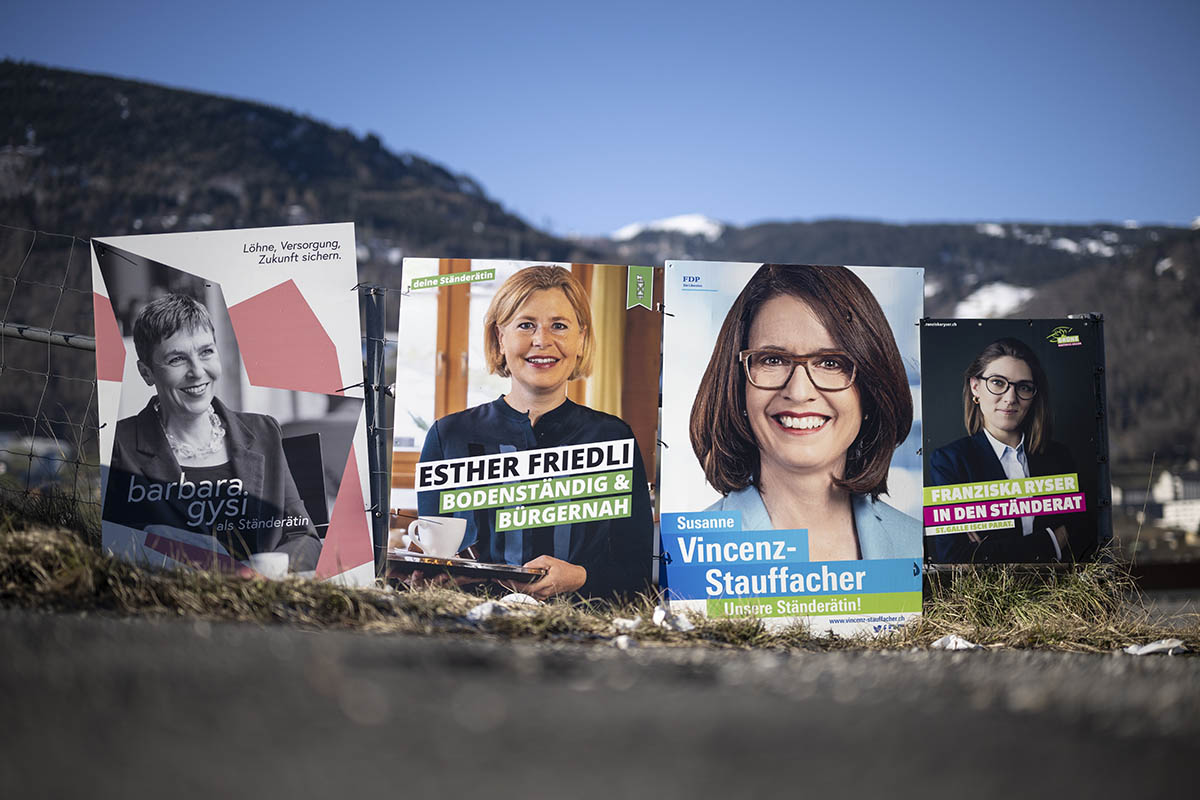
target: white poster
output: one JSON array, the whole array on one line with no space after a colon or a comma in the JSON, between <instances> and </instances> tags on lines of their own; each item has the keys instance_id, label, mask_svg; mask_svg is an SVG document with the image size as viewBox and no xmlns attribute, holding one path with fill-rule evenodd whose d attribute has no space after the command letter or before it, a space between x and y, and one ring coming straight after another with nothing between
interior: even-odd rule
<instances>
[{"instance_id":1,"label":"white poster","mask_svg":"<svg viewBox=\"0 0 1200 800\"><path fill-rule=\"evenodd\" d=\"M367 516L368 476L354 235L352 224L325 225L102 238L92 242L102 474L104 478L103 535L105 549L144 564L243 570L251 563L279 562L285 553L288 571L363 585L374 580L373 549Z\"/></svg>"}]
</instances>

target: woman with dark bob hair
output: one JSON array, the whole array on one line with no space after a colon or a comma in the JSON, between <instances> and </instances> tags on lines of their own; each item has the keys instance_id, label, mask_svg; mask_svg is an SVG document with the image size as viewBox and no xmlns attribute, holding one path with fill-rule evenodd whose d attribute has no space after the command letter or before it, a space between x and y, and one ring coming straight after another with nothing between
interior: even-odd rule
<instances>
[{"instance_id":1,"label":"woman with dark bob hair","mask_svg":"<svg viewBox=\"0 0 1200 800\"><path fill-rule=\"evenodd\" d=\"M1017 338L1002 338L987 345L973 360L963 374L962 403L966 436L934 451L929 458L929 485L934 486L1076 473L1075 465L1067 446L1051 440L1050 385L1034 350ZM1062 514L1014 519L1012 527L997 530L937 535L931 538L931 555L936 563L1029 562L1071 560L1088 550L1086 515L1071 514L1069 527Z\"/></svg>"},{"instance_id":2,"label":"woman with dark bob hair","mask_svg":"<svg viewBox=\"0 0 1200 800\"><path fill-rule=\"evenodd\" d=\"M590 376L596 343L588 294L570 271L560 266L536 265L517 271L499 287L484 317L484 350L489 372L511 379L509 391L494 401L442 417L428 430L419 461L424 462L634 438L631 428L622 419L573 402L566 396L569 381ZM607 520L583 521L519 530L495 531L496 509L455 512L467 520L464 546L473 546L484 560L547 569L548 573L520 590L539 599L569 593L605 598L645 590L650 577L653 540L653 519L644 464L635 442L628 516ZM418 511L422 516L439 515L439 491L418 492Z\"/></svg>"},{"instance_id":3,"label":"woman with dark bob hair","mask_svg":"<svg viewBox=\"0 0 1200 800\"><path fill-rule=\"evenodd\" d=\"M912 427L913 403L904 367L886 317L868 287L849 268L765 264L754 274L727 313L694 403L690 423L691 442L709 483L725 496L708 510L741 511L743 530L808 529L809 557L812 561L921 557L921 523L883 502L891 456Z\"/></svg>"},{"instance_id":4,"label":"woman with dark bob hair","mask_svg":"<svg viewBox=\"0 0 1200 800\"><path fill-rule=\"evenodd\" d=\"M139 414L117 422L105 508L106 520L142 530L158 525L214 537L234 559L245 560L254 553L281 552L289 555L289 570L315 570L322 544L300 497L283 452L280 424L271 416L232 411L216 397L215 386L223 371L209 310L191 296L170 293L145 305L132 326L138 373L156 394Z\"/></svg>"}]
</instances>

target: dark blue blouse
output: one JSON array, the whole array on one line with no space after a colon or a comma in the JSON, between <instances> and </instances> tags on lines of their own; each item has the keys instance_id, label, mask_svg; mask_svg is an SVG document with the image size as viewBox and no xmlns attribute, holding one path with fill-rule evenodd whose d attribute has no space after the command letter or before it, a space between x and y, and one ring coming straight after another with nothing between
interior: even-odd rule
<instances>
[{"instance_id":1,"label":"dark blue blouse","mask_svg":"<svg viewBox=\"0 0 1200 800\"><path fill-rule=\"evenodd\" d=\"M653 520L644 463L635 443L630 517L608 520L560 524L543 528L495 532L495 508L454 513L468 520L464 546L475 544L481 561L519 565L544 554L584 567L589 574L579 594L603 597L645 589L651 576ZM618 417L599 412L568 400L540 417L535 426L530 424L528 414L514 409L501 399L438 419L427 434L419 461L423 462L633 438L632 429ZM418 493L418 508L420 515L438 515L438 490Z\"/></svg>"}]
</instances>

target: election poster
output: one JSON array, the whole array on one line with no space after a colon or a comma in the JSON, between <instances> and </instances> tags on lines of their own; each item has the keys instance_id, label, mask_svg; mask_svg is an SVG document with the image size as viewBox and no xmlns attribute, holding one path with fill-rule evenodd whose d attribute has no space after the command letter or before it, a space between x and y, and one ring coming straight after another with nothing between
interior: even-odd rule
<instances>
[{"instance_id":1,"label":"election poster","mask_svg":"<svg viewBox=\"0 0 1200 800\"><path fill-rule=\"evenodd\" d=\"M521 590L539 599L559 595L610 598L646 591L651 580L655 514L652 482L655 471L661 324L661 268L572 263L405 258L404 291L400 314L393 455L393 525L407 529L420 518L423 529L453 530L452 552L479 565L539 570Z\"/></svg>"},{"instance_id":2,"label":"election poster","mask_svg":"<svg viewBox=\"0 0 1200 800\"><path fill-rule=\"evenodd\" d=\"M1103 320L1097 316L1065 319L932 319L922 321L921 345L925 376L924 484L923 517L928 561L937 564L1035 563L1069 563L1093 559L1111 536L1111 526L1104 390Z\"/></svg>"},{"instance_id":3,"label":"election poster","mask_svg":"<svg viewBox=\"0 0 1200 800\"><path fill-rule=\"evenodd\" d=\"M127 559L154 566L244 571L270 562L271 570L359 585L374 581L374 558L365 502L368 484L354 233L351 223L274 228L100 238L92 241L103 503L103 547Z\"/></svg>"},{"instance_id":4,"label":"election poster","mask_svg":"<svg viewBox=\"0 0 1200 800\"><path fill-rule=\"evenodd\" d=\"M664 588L673 607L716 617L754 616L773 628L802 622L813 631L847 635L887 632L921 612L921 379L918 324L923 308L923 269L668 261L666 265L662 394L661 537Z\"/></svg>"}]
</instances>

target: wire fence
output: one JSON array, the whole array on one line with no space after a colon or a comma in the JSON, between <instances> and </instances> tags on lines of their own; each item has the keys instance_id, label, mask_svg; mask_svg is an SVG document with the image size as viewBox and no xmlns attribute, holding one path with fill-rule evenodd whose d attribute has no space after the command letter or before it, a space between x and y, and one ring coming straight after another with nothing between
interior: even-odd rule
<instances>
[{"instance_id":1,"label":"wire fence","mask_svg":"<svg viewBox=\"0 0 1200 800\"><path fill-rule=\"evenodd\" d=\"M97 408L90 278L87 242L78 237L0 225L0 300L3 304L0 319L0 501L43 494L54 490L81 505L100 510Z\"/></svg>"},{"instance_id":2,"label":"wire fence","mask_svg":"<svg viewBox=\"0 0 1200 800\"><path fill-rule=\"evenodd\" d=\"M79 238L0 224L0 364L0 505L12 506L52 496L71 502L89 524L99 527L101 482L93 305L88 241ZM400 291L373 285L360 285L346 288L359 293L367 419L371 522L378 555L386 544L390 487L390 468L395 342L385 331L397 329Z\"/></svg>"}]
</instances>

